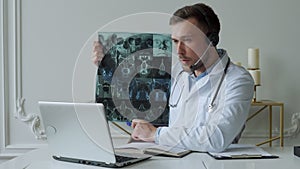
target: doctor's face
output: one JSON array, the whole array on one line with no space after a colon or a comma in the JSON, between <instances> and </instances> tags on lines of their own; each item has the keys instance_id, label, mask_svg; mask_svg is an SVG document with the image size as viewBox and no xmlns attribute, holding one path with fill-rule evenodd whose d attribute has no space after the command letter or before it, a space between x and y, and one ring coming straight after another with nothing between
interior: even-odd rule
<instances>
[{"instance_id":1,"label":"doctor's face","mask_svg":"<svg viewBox=\"0 0 300 169\"><path fill-rule=\"evenodd\" d=\"M172 39L174 44L180 61L184 70L186 71L190 71L190 66L197 62L207 48L209 43L206 36L199 28L199 24L197 20L193 18L189 18L189 19L178 22L172 25L171 24L172 35ZM205 60L204 58L203 63Z\"/></svg>"}]
</instances>

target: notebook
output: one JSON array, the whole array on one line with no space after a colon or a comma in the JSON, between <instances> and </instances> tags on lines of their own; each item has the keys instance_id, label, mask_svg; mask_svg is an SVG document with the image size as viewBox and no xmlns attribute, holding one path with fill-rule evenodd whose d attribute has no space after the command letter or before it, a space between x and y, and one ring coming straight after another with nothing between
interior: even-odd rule
<instances>
[{"instance_id":1,"label":"notebook","mask_svg":"<svg viewBox=\"0 0 300 169\"><path fill-rule=\"evenodd\" d=\"M79 103L57 102L48 102L40 101L39 106L43 124L44 125L50 152L54 159L62 161L105 167L122 167L148 159L152 156L148 156L150 155L123 153L124 154L117 154L114 149L108 123L106 118L103 104L99 103Z\"/></svg>"},{"instance_id":2,"label":"notebook","mask_svg":"<svg viewBox=\"0 0 300 169\"><path fill-rule=\"evenodd\" d=\"M149 142L132 142L130 143L116 147L116 151L121 152L123 151L128 152L128 151L135 152L139 152L141 153L155 155L160 156L175 157L179 158L183 157L188 154L192 152L191 150L186 150L181 148L175 147L171 147L157 144Z\"/></svg>"}]
</instances>

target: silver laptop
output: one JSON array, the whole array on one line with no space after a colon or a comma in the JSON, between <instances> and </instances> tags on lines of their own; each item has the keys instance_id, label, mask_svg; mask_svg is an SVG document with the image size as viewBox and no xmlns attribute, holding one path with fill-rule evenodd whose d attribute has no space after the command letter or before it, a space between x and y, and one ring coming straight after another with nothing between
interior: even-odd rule
<instances>
[{"instance_id":1,"label":"silver laptop","mask_svg":"<svg viewBox=\"0 0 300 169\"><path fill-rule=\"evenodd\" d=\"M46 102L40 101L39 106L43 124L45 129L50 150L54 159L64 161L97 166L104 167L121 167L141 161L148 159L152 156L142 155L141 153L138 157L137 154L126 154L127 156L116 154L113 145L108 123L105 114L105 110L103 104L99 103L78 103L56 102Z\"/></svg>"}]
</instances>

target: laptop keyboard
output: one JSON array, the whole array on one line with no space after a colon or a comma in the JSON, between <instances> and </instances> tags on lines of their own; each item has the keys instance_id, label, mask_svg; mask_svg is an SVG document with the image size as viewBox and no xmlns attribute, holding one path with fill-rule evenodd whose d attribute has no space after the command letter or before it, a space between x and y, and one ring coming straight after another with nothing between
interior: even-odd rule
<instances>
[{"instance_id":1,"label":"laptop keyboard","mask_svg":"<svg viewBox=\"0 0 300 169\"><path fill-rule=\"evenodd\" d=\"M150 158L151 157L145 158L141 158L129 157L117 155L115 155L116 157L116 163L108 163L96 161L92 161L79 159L75 159L66 157L53 156L53 158L60 161L64 161L69 162L78 163L86 165L90 165L104 167L118 168L121 167L135 163L139 161L142 161ZM140 160L135 160L135 159L139 159ZM134 161L131 161L132 160Z\"/></svg>"},{"instance_id":2,"label":"laptop keyboard","mask_svg":"<svg viewBox=\"0 0 300 169\"><path fill-rule=\"evenodd\" d=\"M116 161L119 162L123 162L133 160L138 158L130 157L122 156L118 155L114 155L116 156Z\"/></svg>"}]
</instances>

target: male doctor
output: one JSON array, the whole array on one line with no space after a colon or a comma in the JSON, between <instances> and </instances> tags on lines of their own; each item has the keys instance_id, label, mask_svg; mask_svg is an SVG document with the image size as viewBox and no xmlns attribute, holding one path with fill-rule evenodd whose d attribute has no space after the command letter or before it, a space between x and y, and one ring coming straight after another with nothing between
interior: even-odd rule
<instances>
[{"instance_id":1,"label":"male doctor","mask_svg":"<svg viewBox=\"0 0 300 169\"><path fill-rule=\"evenodd\" d=\"M202 3L198 3L190 6L186 6L176 11L170 19L170 23L172 31L172 37L178 56L179 62L173 67L172 72L173 82L169 101L170 113L169 126L156 128L150 123L146 121L138 119L133 119L132 124L133 129L132 138L138 140L152 142L163 145L174 146L197 151L202 151L219 152L228 147L239 134L245 123L250 107L254 86L253 79L247 70L232 63L225 50L216 48L219 41L220 24L217 16L210 7Z\"/></svg>"},{"instance_id":2,"label":"male doctor","mask_svg":"<svg viewBox=\"0 0 300 169\"><path fill-rule=\"evenodd\" d=\"M135 140L153 142L163 145L174 146L197 151L201 151L220 152L226 148L238 138L244 126L250 107L251 101L253 96L254 82L247 70L232 63L225 50L216 48L219 41L220 23L218 17L210 7L202 3L198 3L190 6L186 6L176 11L170 19L170 23L172 31L172 37L177 53L179 62L172 69L172 75L173 79L169 102L170 110L169 126L156 128L150 123L144 120L138 119L134 119L132 122L133 131L131 137ZM103 50L101 44L95 40L93 50L93 60L95 64L102 60L104 56Z\"/></svg>"}]
</instances>

